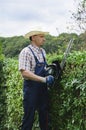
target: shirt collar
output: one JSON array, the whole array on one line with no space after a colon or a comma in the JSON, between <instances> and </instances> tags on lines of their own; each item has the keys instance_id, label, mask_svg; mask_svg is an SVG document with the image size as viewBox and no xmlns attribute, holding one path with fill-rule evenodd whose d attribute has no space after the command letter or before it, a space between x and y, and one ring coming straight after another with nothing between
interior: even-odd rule
<instances>
[{"instance_id":1,"label":"shirt collar","mask_svg":"<svg viewBox=\"0 0 86 130\"><path fill-rule=\"evenodd\" d=\"M33 50L39 52L43 50L39 47L33 44L30 45Z\"/></svg>"}]
</instances>

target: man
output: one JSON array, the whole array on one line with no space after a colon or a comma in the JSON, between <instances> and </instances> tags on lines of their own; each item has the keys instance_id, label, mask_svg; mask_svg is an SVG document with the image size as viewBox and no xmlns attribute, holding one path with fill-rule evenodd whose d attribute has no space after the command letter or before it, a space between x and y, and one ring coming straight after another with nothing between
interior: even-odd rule
<instances>
[{"instance_id":1,"label":"man","mask_svg":"<svg viewBox=\"0 0 86 130\"><path fill-rule=\"evenodd\" d=\"M23 86L24 98L23 102L24 110L24 114L22 126L22 130L32 130L32 128L34 120L34 115L36 110L38 111L39 117L39 121L40 129L43 130L49 130L48 125L48 90L47 85L51 85L54 81L54 77L50 75L48 76L46 76L46 65L47 65L45 56L46 56L45 50L42 48L40 47L44 44L45 40L45 35L49 33L48 32L36 31L31 31L25 35L25 37L30 39L31 43L31 44L26 47L20 52L19 59L19 70L20 70L22 75L24 79L24 88Z\"/></svg>"}]
</instances>

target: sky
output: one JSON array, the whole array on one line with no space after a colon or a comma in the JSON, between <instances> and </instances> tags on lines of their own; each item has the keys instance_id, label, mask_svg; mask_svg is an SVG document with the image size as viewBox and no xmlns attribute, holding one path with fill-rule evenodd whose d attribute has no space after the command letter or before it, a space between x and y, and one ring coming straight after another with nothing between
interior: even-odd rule
<instances>
[{"instance_id":1,"label":"sky","mask_svg":"<svg viewBox=\"0 0 86 130\"><path fill-rule=\"evenodd\" d=\"M0 36L8 37L15 36L19 36L24 35L30 31L39 29L37 30L47 31L52 35L56 36L60 34L61 33L65 32L69 33L74 32L76 31L74 30L69 29L71 28L72 18L71 20L72 12L74 12L76 8L74 0L0 0Z\"/></svg>"}]
</instances>

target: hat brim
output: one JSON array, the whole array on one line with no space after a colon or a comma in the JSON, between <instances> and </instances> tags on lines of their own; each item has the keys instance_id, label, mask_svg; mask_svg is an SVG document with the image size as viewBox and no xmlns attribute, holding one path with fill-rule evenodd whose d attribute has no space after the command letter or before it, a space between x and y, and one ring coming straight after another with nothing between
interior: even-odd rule
<instances>
[{"instance_id":1,"label":"hat brim","mask_svg":"<svg viewBox=\"0 0 86 130\"><path fill-rule=\"evenodd\" d=\"M44 35L48 35L49 33L49 32L37 31L32 31L30 32L24 35L26 36L23 37L28 38L35 35L41 35L39 34Z\"/></svg>"}]
</instances>

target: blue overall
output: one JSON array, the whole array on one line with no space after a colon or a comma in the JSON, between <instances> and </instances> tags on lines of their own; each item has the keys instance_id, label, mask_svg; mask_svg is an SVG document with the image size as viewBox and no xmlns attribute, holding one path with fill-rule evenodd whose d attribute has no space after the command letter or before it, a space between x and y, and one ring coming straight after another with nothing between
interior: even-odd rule
<instances>
[{"instance_id":1,"label":"blue overall","mask_svg":"<svg viewBox=\"0 0 86 130\"><path fill-rule=\"evenodd\" d=\"M35 111L37 110L39 115L39 123L41 130L48 130L48 94L47 85L45 83L41 83L36 81L26 80L24 80L24 90L23 88L24 96L23 104L24 106L24 114L22 126L22 130L32 130L32 128L34 120ZM35 74L36 74L43 77L45 76L45 72L44 67L46 66L46 62L43 52L42 53L42 57L43 55L44 62L39 62L39 61L30 47L29 47L35 59L36 65L35 70Z\"/></svg>"}]
</instances>

